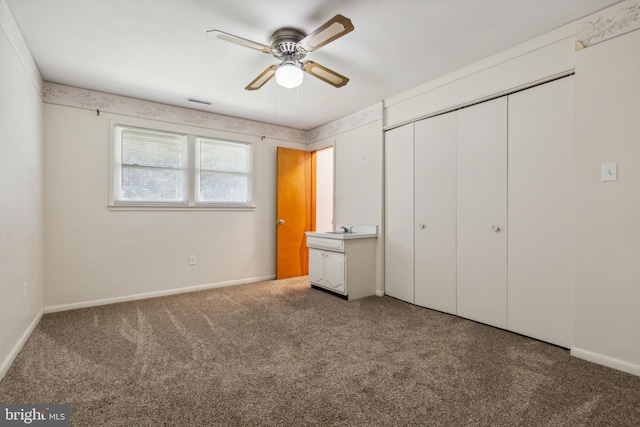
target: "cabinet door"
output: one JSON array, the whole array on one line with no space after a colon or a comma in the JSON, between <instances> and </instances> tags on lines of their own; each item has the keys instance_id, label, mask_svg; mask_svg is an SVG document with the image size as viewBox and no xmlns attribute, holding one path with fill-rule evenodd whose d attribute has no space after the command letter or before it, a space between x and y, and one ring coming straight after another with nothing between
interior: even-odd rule
<instances>
[{"instance_id":1,"label":"cabinet door","mask_svg":"<svg viewBox=\"0 0 640 427\"><path fill-rule=\"evenodd\" d=\"M323 261L324 258L323 253L324 251L312 248L309 248L309 281L314 284L324 286L324 282Z\"/></svg>"},{"instance_id":2,"label":"cabinet door","mask_svg":"<svg viewBox=\"0 0 640 427\"><path fill-rule=\"evenodd\" d=\"M346 289L345 275L346 265L346 254L342 253L332 252L323 252L324 258L324 286L327 288L340 293L345 293Z\"/></svg>"},{"instance_id":3,"label":"cabinet door","mask_svg":"<svg viewBox=\"0 0 640 427\"><path fill-rule=\"evenodd\" d=\"M458 231L457 238L457 315L502 328L507 328L507 158L507 98L503 97L467 108L458 111L457 206Z\"/></svg>"},{"instance_id":4,"label":"cabinet door","mask_svg":"<svg viewBox=\"0 0 640 427\"><path fill-rule=\"evenodd\" d=\"M413 123L385 132L385 294L412 303L414 302L414 226L413 161Z\"/></svg>"},{"instance_id":5,"label":"cabinet door","mask_svg":"<svg viewBox=\"0 0 640 427\"><path fill-rule=\"evenodd\" d=\"M454 112L417 122L415 126L415 160L414 164L415 224L415 304L456 315L456 125L456 113Z\"/></svg>"},{"instance_id":6,"label":"cabinet door","mask_svg":"<svg viewBox=\"0 0 640 427\"><path fill-rule=\"evenodd\" d=\"M573 291L574 278L573 225L573 78L569 77L514 94L509 97L509 195L508 200L509 218L508 253L508 322L510 330L565 347L572 347Z\"/></svg>"}]
</instances>

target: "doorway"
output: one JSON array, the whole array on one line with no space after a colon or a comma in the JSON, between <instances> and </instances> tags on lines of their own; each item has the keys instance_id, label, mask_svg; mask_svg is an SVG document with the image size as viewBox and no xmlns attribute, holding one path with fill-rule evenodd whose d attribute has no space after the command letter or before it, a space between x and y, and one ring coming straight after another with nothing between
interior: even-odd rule
<instances>
[{"instance_id":1,"label":"doorway","mask_svg":"<svg viewBox=\"0 0 640 427\"><path fill-rule=\"evenodd\" d=\"M333 147L312 152L278 147L277 186L277 219L276 256L276 279L308 275L308 249L306 245L305 231L331 231L333 227L334 162Z\"/></svg>"}]
</instances>

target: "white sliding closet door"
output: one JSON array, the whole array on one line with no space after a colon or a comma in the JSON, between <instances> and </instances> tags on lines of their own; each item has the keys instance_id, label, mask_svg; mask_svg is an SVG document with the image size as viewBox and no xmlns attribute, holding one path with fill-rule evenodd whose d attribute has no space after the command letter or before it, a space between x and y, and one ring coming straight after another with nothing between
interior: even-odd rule
<instances>
[{"instance_id":1,"label":"white sliding closet door","mask_svg":"<svg viewBox=\"0 0 640 427\"><path fill-rule=\"evenodd\" d=\"M413 158L414 124L408 124L385 133L385 294L414 304L414 229Z\"/></svg>"},{"instance_id":2,"label":"white sliding closet door","mask_svg":"<svg viewBox=\"0 0 640 427\"><path fill-rule=\"evenodd\" d=\"M456 113L454 112L415 122L415 161L414 165L415 223L415 304L456 315L456 126Z\"/></svg>"},{"instance_id":3,"label":"white sliding closet door","mask_svg":"<svg viewBox=\"0 0 640 427\"><path fill-rule=\"evenodd\" d=\"M508 321L510 330L565 347L572 347L574 266L573 243L574 239L573 222L574 197L573 192L573 144L574 78L569 77L523 91L509 96L509 196Z\"/></svg>"},{"instance_id":4,"label":"white sliding closet door","mask_svg":"<svg viewBox=\"0 0 640 427\"><path fill-rule=\"evenodd\" d=\"M503 97L458 110L457 205L458 232L457 239L457 315L501 328L507 329L507 98Z\"/></svg>"}]
</instances>

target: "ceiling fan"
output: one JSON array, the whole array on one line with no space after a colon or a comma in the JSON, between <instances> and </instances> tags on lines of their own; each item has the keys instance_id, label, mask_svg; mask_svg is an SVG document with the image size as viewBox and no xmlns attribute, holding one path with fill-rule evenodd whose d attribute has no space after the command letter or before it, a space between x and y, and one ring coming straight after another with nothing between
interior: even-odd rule
<instances>
[{"instance_id":1,"label":"ceiling fan","mask_svg":"<svg viewBox=\"0 0 640 427\"><path fill-rule=\"evenodd\" d=\"M307 36L302 31L292 28L282 28L274 32L269 46L239 37L219 30L206 31L208 35L265 53L273 55L276 59L281 60L280 64L269 66L244 89L251 91L259 89L275 75L277 81L279 85L290 88L297 87L302 83L303 71L323 81L336 87L342 87L348 83L348 78L315 62L302 60L308 53L312 52L352 31L354 27L350 19L338 14Z\"/></svg>"}]
</instances>

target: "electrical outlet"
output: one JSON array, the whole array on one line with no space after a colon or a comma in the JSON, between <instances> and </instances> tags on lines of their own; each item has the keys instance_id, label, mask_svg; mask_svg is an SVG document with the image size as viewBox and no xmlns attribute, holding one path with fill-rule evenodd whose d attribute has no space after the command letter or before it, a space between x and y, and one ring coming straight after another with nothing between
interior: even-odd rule
<instances>
[{"instance_id":1,"label":"electrical outlet","mask_svg":"<svg viewBox=\"0 0 640 427\"><path fill-rule=\"evenodd\" d=\"M27 283L23 283L22 286L22 300L24 300L26 299L27 289Z\"/></svg>"},{"instance_id":2,"label":"electrical outlet","mask_svg":"<svg viewBox=\"0 0 640 427\"><path fill-rule=\"evenodd\" d=\"M192 265L196 265L196 255L190 255L189 258L189 265L194 266Z\"/></svg>"}]
</instances>

